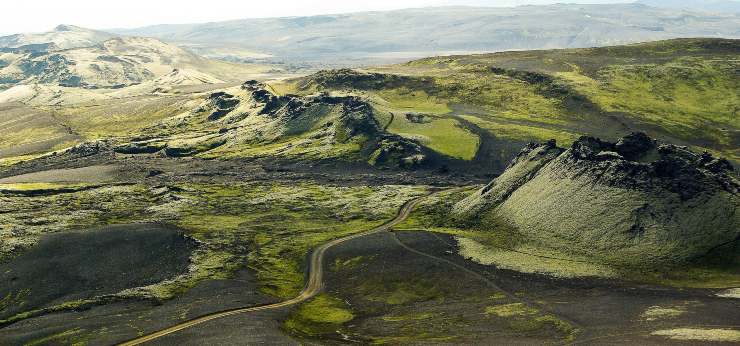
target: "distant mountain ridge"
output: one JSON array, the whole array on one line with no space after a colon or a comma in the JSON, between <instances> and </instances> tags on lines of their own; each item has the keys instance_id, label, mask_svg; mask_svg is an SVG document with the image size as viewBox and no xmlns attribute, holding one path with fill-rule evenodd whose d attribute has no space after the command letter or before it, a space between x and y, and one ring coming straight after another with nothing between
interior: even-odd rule
<instances>
[{"instance_id":1,"label":"distant mountain ridge","mask_svg":"<svg viewBox=\"0 0 740 346\"><path fill-rule=\"evenodd\" d=\"M56 95L60 93L59 88L115 89L137 85L140 91L161 90L175 86L240 82L247 78L253 78L266 71L280 71L280 67L273 67L231 63L204 58L190 51L154 38L131 36L122 37L104 32L68 25L59 25L53 31L34 34L22 34L0 37L0 91L16 87L13 92L0 94L0 102L14 101L47 100L44 96L37 98L39 89L45 95ZM26 87L41 83L45 87Z\"/></svg>"},{"instance_id":2,"label":"distant mountain ridge","mask_svg":"<svg viewBox=\"0 0 740 346\"><path fill-rule=\"evenodd\" d=\"M24 84L39 83L73 87L96 88L110 88L127 86L158 78L172 72L174 68L205 65L203 59L178 47L150 38L126 37L128 38L113 38L93 46L46 52L21 52L5 54L0 59L8 65L0 68L0 84Z\"/></svg>"},{"instance_id":3,"label":"distant mountain ridge","mask_svg":"<svg viewBox=\"0 0 740 346\"><path fill-rule=\"evenodd\" d=\"M42 33L38 33L18 34L0 37L0 48L17 48L25 46L42 45L49 45L56 49L67 49L89 47L98 44L115 37L116 35L104 32L71 25L58 25L53 31Z\"/></svg>"},{"instance_id":4,"label":"distant mountain ridge","mask_svg":"<svg viewBox=\"0 0 740 346\"><path fill-rule=\"evenodd\" d=\"M544 6L523 6L511 8L475 7L443 7L300 17L249 19L200 24L158 25L140 28L111 30L119 34L154 37L188 47L202 54L234 57L240 54L223 54L223 50L256 52L278 59L308 61L313 60L331 64L357 59L390 61L426 56L491 51L590 47L630 43L682 37L740 37L740 16L729 14L712 14L653 7L639 4L587 5L559 4Z\"/></svg>"},{"instance_id":5,"label":"distant mountain ridge","mask_svg":"<svg viewBox=\"0 0 740 346\"><path fill-rule=\"evenodd\" d=\"M639 0L637 3L655 7L659 7L681 9L700 11L723 13L740 13L740 2L731 0Z\"/></svg>"}]
</instances>

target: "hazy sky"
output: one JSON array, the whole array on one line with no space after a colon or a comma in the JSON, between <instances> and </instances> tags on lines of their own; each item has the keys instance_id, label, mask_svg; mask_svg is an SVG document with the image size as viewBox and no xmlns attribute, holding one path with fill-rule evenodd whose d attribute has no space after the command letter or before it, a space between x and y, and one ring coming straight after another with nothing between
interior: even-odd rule
<instances>
[{"instance_id":1,"label":"hazy sky","mask_svg":"<svg viewBox=\"0 0 740 346\"><path fill-rule=\"evenodd\" d=\"M630 2L634 0L376 0L370 1L336 0L303 1L297 0L132 0L4 0L2 6L2 20L0 20L0 35L24 32L37 32L49 30L58 24L70 24L93 28L112 28L135 27L154 24L173 23L192 23L256 17L297 16L372 10L385 10L414 7L456 5L513 6L527 4L544 4L560 2L581 3L605 3Z\"/></svg>"}]
</instances>

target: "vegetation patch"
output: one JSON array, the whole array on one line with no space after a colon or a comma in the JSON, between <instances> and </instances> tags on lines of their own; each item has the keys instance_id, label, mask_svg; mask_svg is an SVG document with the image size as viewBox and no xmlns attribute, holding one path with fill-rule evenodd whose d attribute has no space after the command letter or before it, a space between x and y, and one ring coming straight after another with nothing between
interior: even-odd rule
<instances>
[{"instance_id":1,"label":"vegetation patch","mask_svg":"<svg viewBox=\"0 0 740 346\"><path fill-rule=\"evenodd\" d=\"M732 289L728 289L716 294L719 297L740 299L740 288L734 288Z\"/></svg>"},{"instance_id":2,"label":"vegetation patch","mask_svg":"<svg viewBox=\"0 0 740 346\"><path fill-rule=\"evenodd\" d=\"M306 303L301 304L298 308L294 310L285 322L284 327L292 333L300 335L315 336L337 333L341 329L344 324L353 320L354 316L348 305L343 301L325 294L321 294Z\"/></svg>"},{"instance_id":3,"label":"vegetation patch","mask_svg":"<svg viewBox=\"0 0 740 346\"><path fill-rule=\"evenodd\" d=\"M288 298L297 294L303 287L305 256L312 248L336 238L370 229L392 218L403 203L424 193L425 187L382 186L378 187L337 187L307 183L292 186L277 184L241 185L189 185L181 195L191 202L181 208L178 225L192 231L193 236L205 243L224 248L236 257L230 259L225 268L233 267L232 262L242 260L255 270L263 293L282 298ZM248 248L235 244L251 244Z\"/></svg>"},{"instance_id":4,"label":"vegetation patch","mask_svg":"<svg viewBox=\"0 0 740 346\"><path fill-rule=\"evenodd\" d=\"M86 338L84 335L84 330L80 328L75 328L55 334L38 339L32 341L26 344L26 346L34 346L54 344L64 344L77 346L86 344Z\"/></svg>"},{"instance_id":5,"label":"vegetation patch","mask_svg":"<svg viewBox=\"0 0 740 346\"><path fill-rule=\"evenodd\" d=\"M398 114L393 120L387 130L392 133L398 134L404 137L415 140L433 150L450 157L466 160L472 160L477 152L480 140L476 135L463 128L457 120L449 118L443 118L435 116L425 116L430 119L426 122L415 122L409 121L407 117L402 114Z\"/></svg>"},{"instance_id":6,"label":"vegetation patch","mask_svg":"<svg viewBox=\"0 0 740 346\"><path fill-rule=\"evenodd\" d=\"M670 319L678 317L686 313L686 308L682 306L671 307L655 306L651 306L643 312L640 316L641 319L645 321L654 321Z\"/></svg>"},{"instance_id":7,"label":"vegetation patch","mask_svg":"<svg viewBox=\"0 0 740 346\"><path fill-rule=\"evenodd\" d=\"M486 315L494 315L500 317L529 316L530 315L537 314L539 311L536 309L530 307L523 303L513 303L509 304L499 305L486 307L485 312Z\"/></svg>"},{"instance_id":8,"label":"vegetation patch","mask_svg":"<svg viewBox=\"0 0 740 346\"><path fill-rule=\"evenodd\" d=\"M512 330L521 333L552 330L557 333L565 336L566 340L572 341L581 331L569 323L551 314L544 314L538 309L529 306L523 303L511 303L485 307L484 315L505 319Z\"/></svg>"},{"instance_id":9,"label":"vegetation patch","mask_svg":"<svg viewBox=\"0 0 740 346\"><path fill-rule=\"evenodd\" d=\"M436 299L443 300L444 293L434 283L423 279L416 282L399 281L385 282L367 280L362 286L358 287L358 291L365 296L365 299L372 301L385 303L391 305L401 305L415 302L426 301Z\"/></svg>"},{"instance_id":10,"label":"vegetation patch","mask_svg":"<svg viewBox=\"0 0 740 346\"><path fill-rule=\"evenodd\" d=\"M675 340L699 341L706 342L740 342L740 330L728 329L719 329L692 328L681 328L661 330L652 332L651 335L666 337Z\"/></svg>"},{"instance_id":11,"label":"vegetation patch","mask_svg":"<svg viewBox=\"0 0 740 346\"><path fill-rule=\"evenodd\" d=\"M462 237L457 237L460 255L475 262L487 265L494 265L499 268L513 270L521 272L543 274L561 278L590 277L613 277L617 275L616 271L606 266L591 262L585 259L579 259L551 250L546 250L529 246L519 246L514 249L504 249L486 246L474 240Z\"/></svg>"}]
</instances>

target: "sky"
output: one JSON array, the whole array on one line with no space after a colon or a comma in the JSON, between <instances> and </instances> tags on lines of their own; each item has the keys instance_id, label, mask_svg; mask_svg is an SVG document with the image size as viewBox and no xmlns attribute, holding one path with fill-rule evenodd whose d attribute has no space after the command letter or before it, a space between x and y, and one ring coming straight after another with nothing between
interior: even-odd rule
<instances>
[{"instance_id":1,"label":"sky","mask_svg":"<svg viewBox=\"0 0 740 346\"><path fill-rule=\"evenodd\" d=\"M560 2L579 3L605 3L630 2L634 0L376 0L368 1L346 0L326 0L312 1L302 0L116 0L4 0L2 6L3 17L0 21L0 35L5 35L24 32L41 32L50 30L58 24L68 24L97 29L114 28L127 28L158 24L195 23L247 18L294 16L304 16L322 14L435 6L457 5L484 6L513 6L529 4L547 4Z\"/></svg>"}]
</instances>

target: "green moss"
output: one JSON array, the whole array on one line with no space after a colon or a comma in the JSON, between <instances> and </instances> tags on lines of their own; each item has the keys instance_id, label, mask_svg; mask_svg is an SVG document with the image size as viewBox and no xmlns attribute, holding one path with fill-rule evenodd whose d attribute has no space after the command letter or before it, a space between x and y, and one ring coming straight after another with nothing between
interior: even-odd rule
<instances>
[{"instance_id":1,"label":"green moss","mask_svg":"<svg viewBox=\"0 0 740 346\"><path fill-rule=\"evenodd\" d=\"M389 322L395 322L414 321L425 320L433 318L439 314L431 313L413 313L411 314L402 315L388 316L382 316L382 320Z\"/></svg>"},{"instance_id":2,"label":"green moss","mask_svg":"<svg viewBox=\"0 0 740 346\"><path fill-rule=\"evenodd\" d=\"M711 267L696 265L691 265L681 268L674 268L661 271L646 272L644 271L630 271L623 274L625 278L636 281L645 282L680 288L731 288L740 286L740 266L734 265L726 267Z\"/></svg>"},{"instance_id":3,"label":"green moss","mask_svg":"<svg viewBox=\"0 0 740 346\"><path fill-rule=\"evenodd\" d=\"M396 115L387 130L388 131L417 141L431 149L448 156L465 160L470 160L474 158L478 148L480 140L478 136L463 128L457 120L449 118L444 118L427 115L423 115L429 121L417 122L410 122L405 115L401 113Z\"/></svg>"},{"instance_id":4,"label":"green moss","mask_svg":"<svg viewBox=\"0 0 740 346\"><path fill-rule=\"evenodd\" d=\"M537 310L528 306L523 303L512 303L510 304L499 305L486 307L485 312L486 315L493 315L501 317L526 316L536 314L540 311Z\"/></svg>"},{"instance_id":5,"label":"green moss","mask_svg":"<svg viewBox=\"0 0 740 346\"><path fill-rule=\"evenodd\" d=\"M523 303L512 303L486 307L484 314L490 316L506 319L510 328L518 333L539 332L545 332L549 330L562 336L567 340L572 341L581 331L574 327L569 323L551 314L544 314L538 309L530 307Z\"/></svg>"},{"instance_id":6,"label":"green moss","mask_svg":"<svg viewBox=\"0 0 740 346\"><path fill-rule=\"evenodd\" d=\"M194 105L188 96L166 97L158 97L136 97L97 102L93 104L85 104L62 107L49 108L48 111L54 113L56 118L87 139L96 139L117 136L130 136L139 134L142 130L155 124L161 120L190 110Z\"/></svg>"},{"instance_id":7,"label":"green moss","mask_svg":"<svg viewBox=\"0 0 740 346\"><path fill-rule=\"evenodd\" d=\"M294 296L303 288L305 255L313 248L338 237L370 229L392 218L402 203L424 192L422 187L403 187L399 190L394 187L340 187L324 186L311 183L304 183L292 186L277 184L251 185L242 184L222 185L188 185L183 195L193 202L184 207L179 225L190 230L194 236L205 243L223 246L238 243L252 244L231 261L235 261L241 256L246 256L246 262L256 273L262 292L278 297L287 298Z\"/></svg>"},{"instance_id":8,"label":"green moss","mask_svg":"<svg viewBox=\"0 0 740 346\"><path fill-rule=\"evenodd\" d=\"M477 122L497 137L519 140L539 140L555 138L562 143L567 143L577 136L587 134L613 138L620 134L620 123L627 123L660 137L679 138L697 149L714 151L735 160L740 160L740 151L734 143L733 135L740 127L738 112L740 105L740 83L734 76L739 64L735 57L738 46L737 41L706 39L682 39L634 45L600 48L499 53L478 55L431 58L375 69L388 75L417 76L411 80L400 80L386 90L369 91L376 94L414 94L418 93L433 100L431 104L444 104L456 114L476 115ZM405 102L406 111L425 112L427 105ZM406 89L398 85L405 81Z\"/></svg>"},{"instance_id":9,"label":"green moss","mask_svg":"<svg viewBox=\"0 0 740 346\"><path fill-rule=\"evenodd\" d=\"M24 346L32 346L54 344L64 344L78 346L88 344L85 340L84 336L80 335L84 330L80 328L75 328L55 334L31 341Z\"/></svg>"},{"instance_id":10,"label":"green moss","mask_svg":"<svg viewBox=\"0 0 740 346\"><path fill-rule=\"evenodd\" d=\"M363 256L357 256L352 258L346 259L341 259L337 258L334 262L331 267L333 271L337 272L342 271L352 270L352 269L356 268L362 264L362 262L366 260Z\"/></svg>"},{"instance_id":11,"label":"green moss","mask_svg":"<svg viewBox=\"0 0 740 346\"><path fill-rule=\"evenodd\" d=\"M60 190L77 189L89 186L89 184L85 184L79 183L75 184L55 183L13 183L11 184L0 184L0 190L9 191L49 191Z\"/></svg>"},{"instance_id":12,"label":"green moss","mask_svg":"<svg viewBox=\"0 0 740 346\"><path fill-rule=\"evenodd\" d=\"M434 333L421 332L423 333L417 333L413 335L400 336L380 337L373 338L372 343L376 345L393 344L411 344L418 343L422 341L430 343L449 343L453 341L459 337L455 336L440 336Z\"/></svg>"},{"instance_id":13,"label":"green moss","mask_svg":"<svg viewBox=\"0 0 740 346\"><path fill-rule=\"evenodd\" d=\"M297 309L295 309L284 323L284 327L289 331L295 334L311 336L316 336L333 333L342 328L342 325L353 320L354 316L348 305L343 301L325 294L321 294L308 302L300 305Z\"/></svg>"},{"instance_id":14,"label":"green moss","mask_svg":"<svg viewBox=\"0 0 740 346\"><path fill-rule=\"evenodd\" d=\"M504 122L489 118L485 119L477 116L461 116L465 119L490 132L497 138L507 140L526 142L530 141L541 142L554 138L561 147L568 147L581 135L571 130L562 130L557 127L549 128L544 126L524 125L508 122Z\"/></svg>"},{"instance_id":15,"label":"green moss","mask_svg":"<svg viewBox=\"0 0 740 346\"><path fill-rule=\"evenodd\" d=\"M402 305L414 302L426 301L435 299L439 300L443 299L443 292L439 289L437 284L423 279L414 282L402 281L385 282L370 280L365 281L358 289L364 296L366 300L377 302L381 302L391 305Z\"/></svg>"},{"instance_id":16,"label":"green moss","mask_svg":"<svg viewBox=\"0 0 740 346\"><path fill-rule=\"evenodd\" d=\"M444 114L451 111L446 102L439 98L428 94L423 90L414 90L404 87L402 88L382 90L377 93L382 99L388 103L390 108L402 111L413 111L425 113L440 114Z\"/></svg>"}]
</instances>

